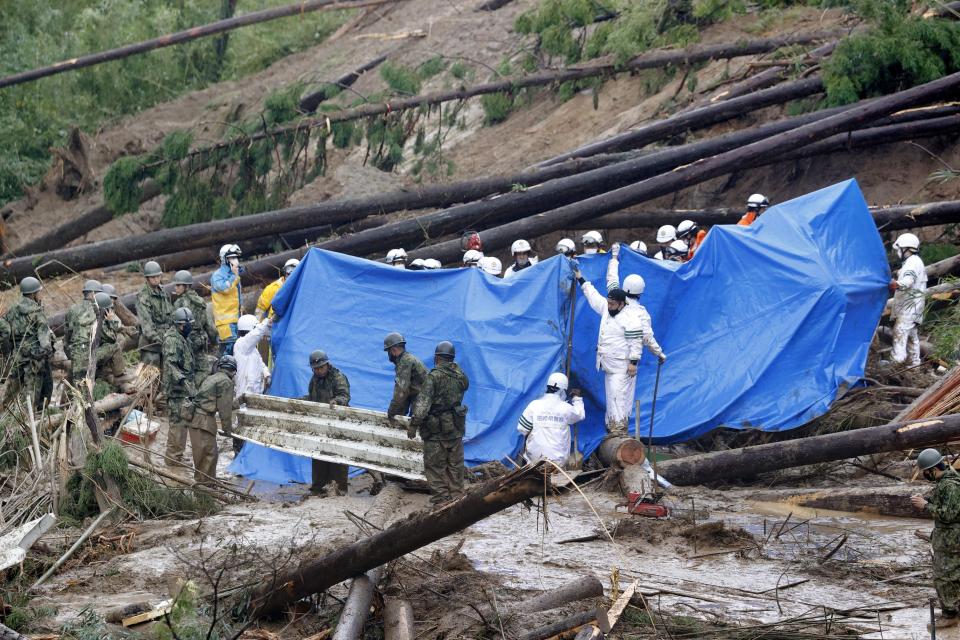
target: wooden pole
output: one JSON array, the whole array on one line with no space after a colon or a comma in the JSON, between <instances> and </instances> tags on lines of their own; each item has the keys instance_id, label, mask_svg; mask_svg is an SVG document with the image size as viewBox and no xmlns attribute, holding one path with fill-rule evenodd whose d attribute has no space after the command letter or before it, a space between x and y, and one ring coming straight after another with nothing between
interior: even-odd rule
<instances>
[{"instance_id":1,"label":"wooden pole","mask_svg":"<svg viewBox=\"0 0 960 640\"><path fill-rule=\"evenodd\" d=\"M744 448L721 451L664 461L660 465L661 474L674 484L689 485L753 477L760 473L890 451L906 450L938 445L960 437L960 413L943 416L878 426Z\"/></svg>"},{"instance_id":2,"label":"wooden pole","mask_svg":"<svg viewBox=\"0 0 960 640\"><path fill-rule=\"evenodd\" d=\"M310 12L340 10L368 7L391 3L398 0L305 0L290 5L254 12L240 16L203 25L153 39L63 61L52 65L10 75L0 79L0 88L11 86L78 69L89 67L143 53L226 32L246 26L286 17L300 15Z\"/></svg>"},{"instance_id":3,"label":"wooden pole","mask_svg":"<svg viewBox=\"0 0 960 640\"><path fill-rule=\"evenodd\" d=\"M542 472L540 464L522 468L507 475L472 488L456 500L434 510L418 512L374 535L337 550L320 559L307 563L294 570L278 576L256 589L251 596L251 609L256 617L278 613L296 601L377 567L428 544L461 530L482 519L518 503L542 494L548 481Z\"/></svg>"}]
</instances>

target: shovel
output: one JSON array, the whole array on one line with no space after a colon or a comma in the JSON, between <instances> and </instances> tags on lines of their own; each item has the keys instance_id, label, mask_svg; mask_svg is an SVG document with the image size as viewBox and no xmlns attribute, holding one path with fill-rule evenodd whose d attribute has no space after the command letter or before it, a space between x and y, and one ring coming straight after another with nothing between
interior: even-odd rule
<instances>
[{"instance_id":1,"label":"shovel","mask_svg":"<svg viewBox=\"0 0 960 640\"><path fill-rule=\"evenodd\" d=\"M570 320L568 329L567 344L567 351L565 369L565 374L570 382L570 377L572 350L574 322L575 316L576 290L576 283L571 281L570 304ZM583 454L579 451L578 444L578 427L575 423L573 429L572 450L568 455L566 463L566 469L578 471L582 469L583 461Z\"/></svg>"}]
</instances>

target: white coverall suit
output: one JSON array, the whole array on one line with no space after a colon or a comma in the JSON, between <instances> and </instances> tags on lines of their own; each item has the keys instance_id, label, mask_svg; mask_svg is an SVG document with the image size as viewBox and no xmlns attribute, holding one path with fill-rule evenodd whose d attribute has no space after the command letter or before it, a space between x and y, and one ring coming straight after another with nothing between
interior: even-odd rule
<instances>
[{"instance_id":1,"label":"white coverall suit","mask_svg":"<svg viewBox=\"0 0 960 640\"><path fill-rule=\"evenodd\" d=\"M570 426L584 419L585 413L582 397L573 397L570 403L564 401L563 392L545 393L542 397L531 402L524 410L519 420L517 428L520 433L527 437L525 456L530 462L545 457L563 467L570 452L571 441Z\"/></svg>"},{"instance_id":2,"label":"white coverall suit","mask_svg":"<svg viewBox=\"0 0 960 640\"><path fill-rule=\"evenodd\" d=\"M905 363L909 353L910 365L919 365L921 361L918 327L922 320L925 303L925 293L927 285L927 276L922 259L915 253L905 259L899 271L897 281L897 290L893 299L892 315L895 321L893 329L893 347L891 357L894 362Z\"/></svg>"},{"instance_id":3,"label":"white coverall suit","mask_svg":"<svg viewBox=\"0 0 960 640\"><path fill-rule=\"evenodd\" d=\"M651 319L645 308L637 302L628 298L626 306L614 317L609 313L606 297L600 294L590 282L585 282L582 287L588 303L594 311L601 315L597 352L597 368L605 373L606 416L605 421L608 435L628 435L629 418L635 396L636 376L629 374L627 370L631 361L639 362L644 344L654 354L660 357L663 352L654 335ZM619 261L612 257L608 265L607 282L608 291L619 287L618 269Z\"/></svg>"},{"instance_id":4,"label":"white coverall suit","mask_svg":"<svg viewBox=\"0 0 960 640\"><path fill-rule=\"evenodd\" d=\"M234 347L234 356L237 362L237 370L234 378L235 388L235 399L239 400L243 394L248 393L262 394L271 374L258 349L258 344L271 327L272 320L268 318L257 324L255 328L245 335L237 338Z\"/></svg>"}]
</instances>

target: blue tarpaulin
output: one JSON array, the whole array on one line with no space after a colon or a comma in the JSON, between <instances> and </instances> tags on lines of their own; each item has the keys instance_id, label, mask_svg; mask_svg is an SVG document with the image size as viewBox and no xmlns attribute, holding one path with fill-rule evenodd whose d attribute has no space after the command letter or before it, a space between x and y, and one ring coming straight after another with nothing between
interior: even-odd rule
<instances>
[{"instance_id":1,"label":"blue tarpaulin","mask_svg":"<svg viewBox=\"0 0 960 640\"><path fill-rule=\"evenodd\" d=\"M683 265L653 261L626 249L621 252L620 276L639 272L648 284L641 301L651 314L654 330L669 359L662 369L654 428L655 443L685 441L719 426L777 431L797 427L825 412L840 389L862 378L869 345L885 302L890 274L883 245L856 182L851 180L773 207L750 227L720 226L712 228L694 260ZM312 250L273 303L282 317L272 333L276 364L272 393L283 396L304 395L311 374L307 364L310 351L323 347L350 379L354 406L385 410L391 394L393 371L381 348L384 334L397 329L407 337L409 349L430 365L433 347L439 340L450 339L472 384L465 401L470 408L466 446L468 464L503 458L518 449L517 418L526 404L541 394L548 374L564 366L570 272L568 262L556 256L504 282L473 269L409 272L334 253ZM580 426L580 449L589 454L603 437L603 379L595 367L595 348L600 318L577 291L571 385L583 388L588 417ZM309 461L248 445L230 468L236 473L277 481L310 481ZM640 362L637 385L641 434L647 434L657 361L648 351ZM603 292L608 254L580 257L583 274Z\"/></svg>"}]
</instances>

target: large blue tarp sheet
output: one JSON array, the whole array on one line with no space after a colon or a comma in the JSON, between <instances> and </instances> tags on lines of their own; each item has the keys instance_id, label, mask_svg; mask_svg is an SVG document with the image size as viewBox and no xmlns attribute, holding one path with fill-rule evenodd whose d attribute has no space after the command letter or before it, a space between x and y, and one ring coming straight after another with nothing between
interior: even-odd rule
<instances>
[{"instance_id":1,"label":"large blue tarp sheet","mask_svg":"<svg viewBox=\"0 0 960 640\"><path fill-rule=\"evenodd\" d=\"M619 274L640 273L648 284L641 301L651 314L655 332L669 359L662 369L654 425L655 443L685 441L719 426L777 431L797 427L825 412L840 389L862 378L869 345L885 302L890 275L885 250L856 182L850 180L773 207L750 227L720 226L712 228L694 261L681 265L650 260L624 248ZM434 344L450 338L458 349L458 360L471 380L466 455L469 463L505 458L520 446L515 423L526 403L541 395L548 374L563 367L569 310L570 269L566 261L555 256L505 282L470 269L409 273L364 260L313 249L274 302L281 316L273 335L276 364L272 393L284 396L304 395L311 372L306 363L311 350L324 347L351 381L354 406L385 410L391 391L393 370L381 349L383 336L394 329L405 333L409 348L429 365ZM588 418L579 426L580 449L589 454L603 437L603 379L595 367L595 348L600 318L577 292L571 382L584 390ZM249 445L231 466L233 472L274 481L310 481L309 461ZM647 352L640 363L637 386L641 435L647 436L657 361ZM580 258L584 276L604 291L608 254Z\"/></svg>"}]
</instances>

